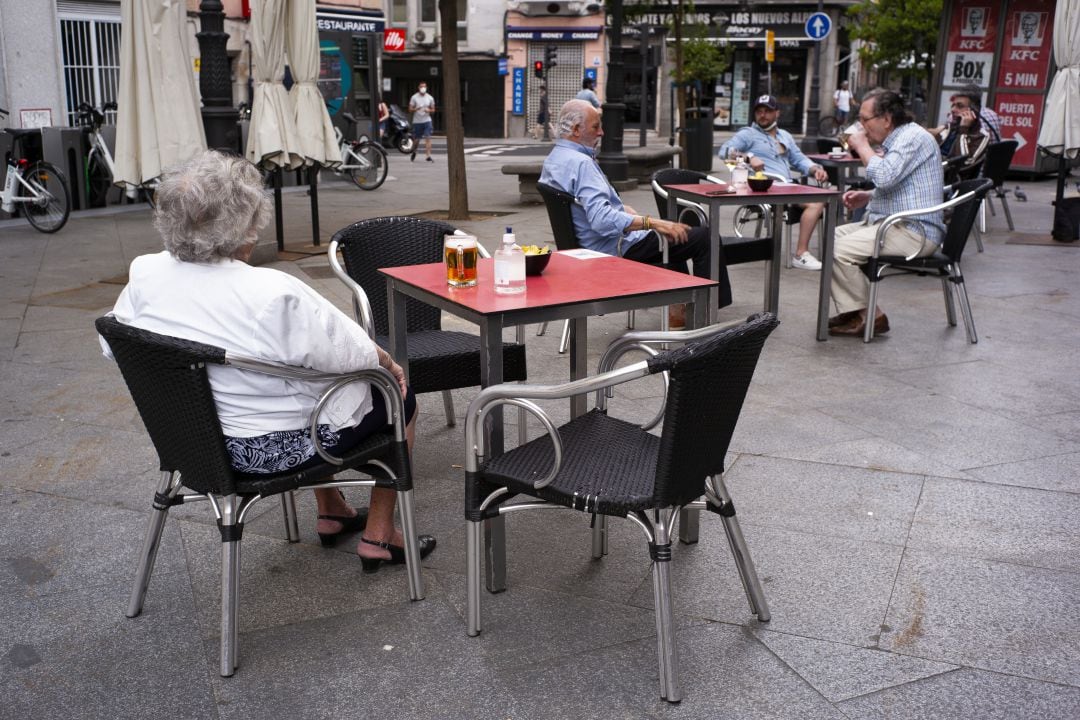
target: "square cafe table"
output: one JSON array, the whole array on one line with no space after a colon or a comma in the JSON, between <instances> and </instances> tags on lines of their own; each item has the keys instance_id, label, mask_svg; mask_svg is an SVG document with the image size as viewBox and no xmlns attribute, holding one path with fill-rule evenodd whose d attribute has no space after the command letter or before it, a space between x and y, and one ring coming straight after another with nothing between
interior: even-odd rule
<instances>
[{"instance_id":1,"label":"square cafe table","mask_svg":"<svg viewBox=\"0 0 1080 720\"><path fill-rule=\"evenodd\" d=\"M444 262L379 269L387 281L390 352L408 376L406 320L406 297L412 297L480 326L481 386L486 387L503 382L502 337L504 328L567 319L571 320L570 349L571 380L587 377L587 321L590 316L682 303L693 304L693 312L687 316L696 328L704 325L708 315L706 306L716 282L617 257L582 250L555 253L541 276L527 276L525 293L505 296L494 293L493 259L479 259L477 286L462 288L448 286ZM494 592L505 589L505 556L504 519L500 517L485 522L487 588ZM487 431L492 457L503 452L503 425L501 411L494 412ZM574 418L586 412L587 394L571 398L571 414Z\"/></svg>"},{"instance_id":2,"label":"square cafe table","mask_svg":"<svg viewBox=\"0 0 1080 720\"><path fill-rule=\"evenodd\" d=\"M834 188L821 188L791 183L775 183L766 191L758 192L747 188L736 190L725 183L678 184L665 186L668 192L668 217L677 217L677 200L688 200L708 207L711 251L710 262L710 278L719 278L719 249L721 242L719 211L722 206L734 206L768 204L778 208L773 214L773 226L772 230L773 252L770 272L765 285L765 309L778 315L781 239L783 228L783 205L824 201L828 206L823 216L823 226L820 234L821 270L816 338L823 341L828 339L827 326L830 304L830 295L834 230L842 191ZM710 321L716 318L716 302L710 303Z\"/></svg>"}]
</instances>

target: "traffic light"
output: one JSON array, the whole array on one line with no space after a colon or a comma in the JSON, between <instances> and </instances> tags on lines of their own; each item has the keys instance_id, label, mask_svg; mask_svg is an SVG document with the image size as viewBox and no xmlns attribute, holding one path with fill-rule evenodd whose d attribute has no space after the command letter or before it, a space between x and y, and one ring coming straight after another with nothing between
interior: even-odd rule
<instances>
[{"instance_id":1,"label":"traffic light","mask_svg":"<svg viewBox=\"0 0 1080 720\"><path fill-rule=\"evenodd\" d=\"M548 69L549 70L557 65L557 57L558 47L554 45L547 45L545 48L545 64Z\"/></svg>"},{"instance_id":2,"label":"traffic light","mask_svg":"<svg viewBox=\"0 0 1080 720\"><path fill-rule=\"evenodd\" d=\"M536 78L543 79L544 77L544 62L540 60L536 60L534 63L534 74Z\"/></svg>"}]
</instances>

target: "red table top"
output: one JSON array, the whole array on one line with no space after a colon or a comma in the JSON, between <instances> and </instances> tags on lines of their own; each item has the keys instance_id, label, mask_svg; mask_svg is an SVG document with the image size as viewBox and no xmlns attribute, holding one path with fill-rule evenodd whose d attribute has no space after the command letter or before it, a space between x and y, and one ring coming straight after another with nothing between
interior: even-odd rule
<instances>
[{"instance_id":1,"label":"red table top","mask_svg":"<svg viewBox=\"0 0 1080 720\"><path fill-rule=\"evenodd\" d=\"M823 153L809 154L806 157L819 162L828 162L845 165L852 164L862 165L861 158L852 157L849 153L845 152L842 156L837 157L830 154Z\"/></svg>"},{"instance_id":2,"label":"red table top","mask_svg":"<svg viewBox=\"0 0 1080 720\"><path fill-rule=\"evenodd\" d=\"M706 199L716 197L749 196L757 198L763 198L773 195L794 196L792 195L807 196L823 195L832 196L837 194L836 189L828 189L792 183L780 184L775 183L766 191L754 191L748 187L728 192L729 185L725 183L699 183L697 184L677 184L665 186L668 188L691 194L700 196Z\"/></svg>"},{"instance_id":3,"label":"red table top","mask_svg":"<svg viewBox=\"0 0 1080 720\"><path fill-rule=\"evenodd\" d=\"M515 310L595 301L617 297L627 297L664 291L717 285L713 281L613 256L585 259L579 259L556 252L541 276L526 276L526 292L518 295L501 295L494 292L493 273L494 259L479 259L478 285L461 289L447 285L445 263L380 268L380 272L400 282L422 289L481 314L491 314Z\"/></svg>"}]
</instances>

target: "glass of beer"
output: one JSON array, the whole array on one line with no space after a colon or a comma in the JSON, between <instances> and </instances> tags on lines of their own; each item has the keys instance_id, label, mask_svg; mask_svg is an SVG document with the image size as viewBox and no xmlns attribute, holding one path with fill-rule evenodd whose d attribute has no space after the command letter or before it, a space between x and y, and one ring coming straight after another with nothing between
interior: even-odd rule
<instances>
[{"instance_id":1,"label":"glass of beer","mask_svg":"<svg viewBox=\"0 0 1080 720\"><path fill-rule=\"evenodd\" d=\"M448 284L453 287L470 287L477 285L477 269L478 251L477 240L476 236L452 234L444 236L444 253Z\"/></svg>"}]
</instances>

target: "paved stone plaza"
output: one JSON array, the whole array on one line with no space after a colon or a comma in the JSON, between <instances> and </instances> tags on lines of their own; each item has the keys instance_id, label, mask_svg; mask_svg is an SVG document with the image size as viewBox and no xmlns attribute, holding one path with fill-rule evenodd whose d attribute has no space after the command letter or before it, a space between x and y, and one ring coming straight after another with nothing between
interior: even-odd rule
<instances>
[{"instance_id":1,"label":"paved stone plaza","mask_svg":"<svg viewBox=\"0 0 1080 720\"><path fill-rule=\"evenodd\" d=\"M131 258L161 248L144 207L75 216L60 233L47 237L14 220L0 224L0 569L0 719L34 718L607 718L895 720L1028 718L1069 720L1080 717L1080 343L1080 247L1038 242L1051 228L1053 182L1020 182L1028 202L1010 198L1017 233L1009 234L999 205L980 255L970 243L964 265L980 342L968 344L962 326L948 327L937 280L890 280L880 293L893 330L868 345L850 338L814 340L818 273L782 270L780 326L767 343L729 453L727 477L773 613L767 625L751 616L718 517L703 517L700 544L675 548L673 580L685 700L674 707L659 700L649 561L643 537L632 523L612 522L610 556L591 561L587 520L575 513L517 514L508 519L509 589L483 598L484 634L468 639L464 619L463 428L446 428L439 396L422 396L415 461L418 529L438 536L439 548L423 563L427 599L409 603L403 567L363 576L349 540L333 551L318 546L311 495L299 497L302 542L287 544L276 499L256 506L244 537L238 672L228 680L218 676L220 541L208 506L197 503L172 511L142 616L127 620L124 610L158 472L154 453L115 366L101 355L91 322L115 301ZM370 194L329 178L320 191L322 239L354 219L446 208L445 154L426 164L391 153L391 179ZM551 242L544 207L519 205L516 182L500 174L497 154L469 159L470 206L488 218L460 224L492 248L508 224L522 243ZM320 255L311 254L307 197L294 190L284 194L288 255L273 266L301 277L346 309L349 298ZM569 359L557 354L558 327L539 338L528 329L529 381L554 383L569 377ZM721 318L735 320L761 308L762 268L754 263L731 270L736 303ZM656 384L617 397L613 413L643 419L655 412ZM590 321L590 362L624 327L622 314ZM644 185L624 197L641 212L656 211ZM658 327L659 313L638 313L638 328ZM454 392L459 418L475 390Z\"/></svg>"}]
</instances>

